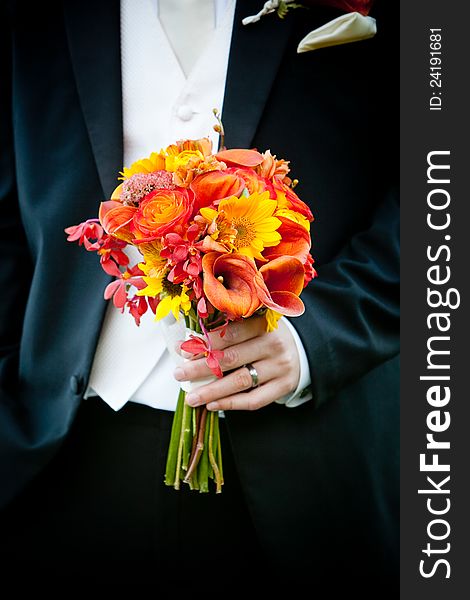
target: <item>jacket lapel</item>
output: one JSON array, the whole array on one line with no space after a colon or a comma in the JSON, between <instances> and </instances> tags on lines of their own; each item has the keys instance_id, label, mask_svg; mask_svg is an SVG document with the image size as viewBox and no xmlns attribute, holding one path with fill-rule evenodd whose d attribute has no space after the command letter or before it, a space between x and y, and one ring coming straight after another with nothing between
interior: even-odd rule
<instances>
[{"instance_id":1,"label":"jacket lapel","mask_svg":"<svg viewBox=\"0 0 470 600\"><path fill-rule=\"evenodd\" d=\"M261 1L258 8L254 2L238 1L235 14L223 110L223 121L226 134L226 144L228 148L250 147L254 137L272 86L276 76L294 21L293 16L289 15L281 21L275 13L265 16L259 22L245 26L241 23L243 18L256 12L263 6Z\"/></svg>"},{"instance_id":2,"label":"jacket lapel","mask_svg":"<svg viewBox=\"0 0 470 600\"><path fill-rule=\"evenodd\" d=\"M116 185L117 173L122 168L123 154L122 109L120 42L120 0L103 0L99 2L88 0L66 0L64 4L65 19L68 41L79 97L105 198L109 197Z\"/></svg>"}]
</instances>

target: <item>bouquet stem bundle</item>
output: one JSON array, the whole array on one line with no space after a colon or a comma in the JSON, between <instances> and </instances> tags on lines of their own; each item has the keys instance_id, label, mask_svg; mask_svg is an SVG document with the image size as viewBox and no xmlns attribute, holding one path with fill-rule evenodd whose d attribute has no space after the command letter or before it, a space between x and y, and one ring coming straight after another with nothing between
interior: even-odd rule
<instances>
[{"instance_id":1,"label":"bouquet stem bundle","mask_svg":"<svg viewBox=\"0 0 470 600\"><path fill-rule=\"evenodd\" d=\"M210 412L204 407L191 408L185 401L186 391L180 390L177 406L173 422L166 467L165 478L165 484L179 490L182 482L189 484L190 488L202 492L209 492L209 479L214 480L217 494L222 491L223 479L222 460L218 412Z\"/></svg>"}]
</instances>

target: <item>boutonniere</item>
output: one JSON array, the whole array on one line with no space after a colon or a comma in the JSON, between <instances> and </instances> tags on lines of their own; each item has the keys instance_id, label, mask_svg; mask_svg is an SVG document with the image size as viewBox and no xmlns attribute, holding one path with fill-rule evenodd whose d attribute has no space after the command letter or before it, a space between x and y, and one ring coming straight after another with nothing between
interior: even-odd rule
<instances>
[{"instance_id":1,"label":"boutonniere","mask_svg":"<svg viewBox=\"0 0 470 600\"><path fill-rule=\"evenodd\" d=\"M257 14L244 18L242 24L247 25L258 21L265 15L275 12L283 19L289 10L297 8L309 8L316 5L328 6L345 11L346 13L312 31L300 41L296 52L301 53L321 48L364 40L373 37L377 30L375 19L368 15L374 0L303 0L300 4L294 0L268 0Z\"/></svg>"}]
</instances>

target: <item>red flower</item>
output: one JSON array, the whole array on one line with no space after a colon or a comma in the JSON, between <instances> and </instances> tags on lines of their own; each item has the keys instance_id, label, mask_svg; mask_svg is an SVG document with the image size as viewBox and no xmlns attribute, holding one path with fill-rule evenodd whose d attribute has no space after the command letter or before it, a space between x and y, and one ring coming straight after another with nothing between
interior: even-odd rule
<instances>
[{"instance_id":1,"label":"red flower","mask_svg":"<svg viewBox=\"0 0 470 600\"><path fill-rule=\"evenodd\" d=\"M77 225L69 227L64 230L68 235L67 241L71 242L78 241L80 245L84 245L86 250L91 251L95 251L99 249L100 245L100 241L104 234L103 229L96 219L91 219ZM92 240L97 240L94 242L90 241Z\"/></svg>"},{"instance_id":2,"label":"red flower","mask_svg":"<svg viewBox=\"0 0 470 600\"><path fill-rule=\"evenodd\" d=\"M98 255L100 255L100 263L104 271L110 275L120 277L121 273L118 266L127 266L129 262L128 256L122 251L126 244L127 243L122 240L111 237L113 236L105 235L100 242L100 247L97 251Z\"/></svg>"},{"instance_id":3,"label":"red flower","mask_svg":"<svg viewBox=\"0 0 470 600\"><path fill-rule=\"evenodd\" d=\"M118 308L123 309L128 299L128 295L127 293L129 285L131 285L138 289L143 289L146 285L142 278L143 273L138 266L134 266L123 273L119 273L118 278L107 285L104 294L104 298L107 300L113 298L113 304Z\"/></svg>"},{"instance_id":4,"label":"red flower","mask_svg":"<svg viewBox=\"0 0 470 600\"><path fill-rule=\"evenodd\" d=\"M302 4L309 6L321 5L322 6L328 6L346 12L358 12L363 15L368 15L372 6L374 0L303 0Z\"/></svg>"},{"instance_id":5,"label":"red flower","mask_svg":"<svg viewBox=\"0 0 470 600\"><path fill-rule=\"evenodd\" d=\"M309 254L307 258L307 260L304 264L304 269L305 273L304 280L304 288L313 278L317 277L317 273L313 266L314 262L314 261L313 257Z\"/></svg>"},{"instance_id":6,"label":"red flower","mask_svg":"<svg viewBox=\"0 0 470 600\"><path fill-rule=\"evenodd\" d=\"M165 236L164 242L164 246L161 252L161 256L168 259L168 264L172 267L166 278L171 282L177 284L184 282L188 288L193 287L197 298L201 295L198 291L202 286L194 288L193 283L199 276L202 270L202 262L201 253L199 248L195 241L199 235L200 230L198 224L193 224L186 230L186 241L182 236L177 233L170 233Z\"/></svg>"},{"instance_id":7,"label":"red flower","mask_svg":"<svg viewBox=\"0 0 470 600\"><path fill-rule=\"evenodd\" d=\"M223 358L224 352L220 350L212 350L209 342L197 336L191 335L189 340L186 341L181 344L181 349L194 355L203 354L206 358L205 363L218 378L222 378L223 374L219 362L219 360Z\"/></svg>"},{"instance_id":8,"label":"red flower","mask_svg":"<svg viewBox=\"0 0 470 600\"><path fill-rule=\"evenodd\" d=\"M146 298L142 296L135 296L128 300L126 304L129 310L129 312L134 318L136 325L138 326L140 325L141 317L147 312L148 308L148 304Z\"/></svg>"}]
</instances>

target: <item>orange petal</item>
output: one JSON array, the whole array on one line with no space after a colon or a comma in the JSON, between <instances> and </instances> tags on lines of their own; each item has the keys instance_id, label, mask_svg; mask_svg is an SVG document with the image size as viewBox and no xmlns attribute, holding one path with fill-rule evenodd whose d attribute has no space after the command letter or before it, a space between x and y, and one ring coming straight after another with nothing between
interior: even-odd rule
<instances>
[{"instance_id":1,"label":"orange petal","mask_svg":"<svg viewBox=\"0 0 470 600\"><path fill-rule=\"evenodd\" d=\"M196 177L190 185L190 189L192 189L196 195L194 209L194 213L198 212L200 208L209 206L215 202L231 196L239 196L243 190L245 186L244 180L240 177L234 174L225 173L217 170L205 173Z\"/></svg>"},{"instance_id":2,"label":"orange petal","mask_svg":"<svg viewBox=\"0 0 470 600\"><path fill-rule=\"evenodd\" d=\"M227 314L228 318L232 320L242 317L246 318L252 315L261 305L253 278L258 274L255 262L250 258L236 253L226 254L219 254L212 251L204 256L202 262L204 277L204 292L208 299L215 308Z\"/></svg>"},{"instance_id":3,"label":"orange petal","mask_svg":"<svg viewBox=\"0 0 470 600\"><path fill-rule=\"evenodd\" d=\"M293 317L301 315L304 311L304 307L303 303L297 295L288 291L275 291L271 293L267 288L265 283L261 274L257 274L254 280L258 295L263 305L283 315Z\"/></svg>"},{"instance_id":4,"label":"orange petal","mask_svg":"<svg viewBox=\"0 0 470 600\"><path fill-rule=\"evenodd\" d=\"M297 257L302 263L306 262L311 246L311 240L309 232L301 225L289 219L278 216L277 218L281 221L282 225L277 231L281 236L281 241L277 246L265 248L262 255L269 260L282 255L287 255Z\"/></svg>"},{"instance_id":5,"label":"orange petal","mask_svg":"<svg viewBox=\"0 0 470 600\"><path fill-rule=\"evenodd\" d=\"M269 304L265 304L270 308L288 317L294 317L302 315L305 311L305 307L301 299L293 293L285 291L286 292L273 292L271 295L271 300Z\"/></svg>"},{"instance_id":6,"label":"orange petal","mask_svg":"<svg viewBox=\"0 0 470 600\"><path fill-rule=\"evenodd\" d=\"M250 194L256 193L261 193L269 189L271 199L276 199L277 197L273 184L267 179L261 176L251 168L234 167L230 167L227 171L235 174L243 179Z\"/></svg>"},{"instance_id":7,"label":"orange petal","mask_svg":"<svg viewBox=\"0 0 470 600\"><path fill-rule=\"evenodd\" d=\"M99 216L100 222L107 233L125 241L130 242L133 240L134 236L129 230L129 226L137 209L136 207L123 205L119 202L112 200L100 203Z\"/></svg>"},{"instance_id":8,"label":"orange petal","mask_svg":"<svg viewBox=\"0 0 470 600\"><path fill-rule=\"evenodd\" d=\"M290 256L281 256L276 258L260 268L261 273L265 283L271 294L275 292L290 292L298 296L303 291L304 277L304 272L303 263L297 258Z\"/></svg>"},{"instance_id":9,"label":"orange petal","mask_svg":"<svg viewBox=\"0 0 470 600\"><path fill-rule=\"evenodd\" d=\"M223 162L230 166L255 167L259 165L263 162L263 156L255 150L239 149L230 149L221 151L215 155L218 160Z\"/></svg>"}]
</instances>

